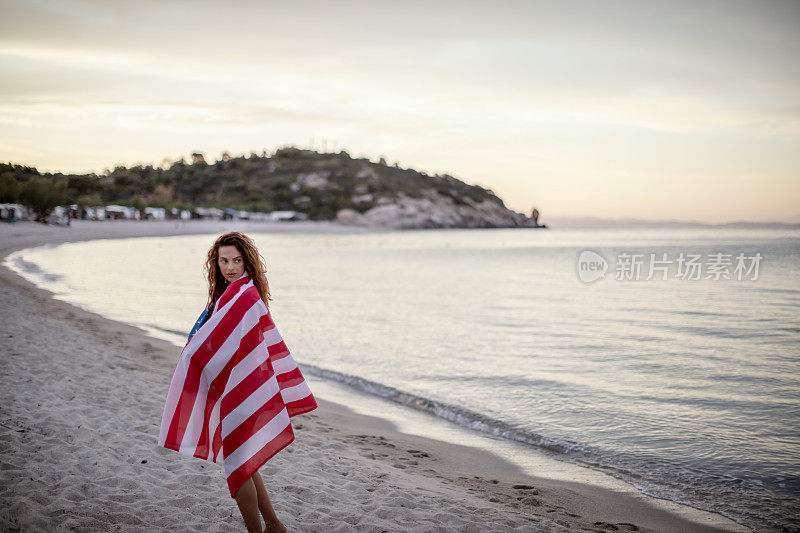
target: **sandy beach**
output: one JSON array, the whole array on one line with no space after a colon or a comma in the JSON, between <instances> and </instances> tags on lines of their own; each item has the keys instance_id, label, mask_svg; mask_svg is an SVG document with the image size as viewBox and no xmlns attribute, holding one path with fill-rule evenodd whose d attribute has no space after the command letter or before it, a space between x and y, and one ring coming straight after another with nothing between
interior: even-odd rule
<instances>
[{"instance_id":1,"label":"sandy beach","mask_svg":"<svg viewBox=\"0 0 800 533\"><path fill-rule=\"evenodd\" d=\"M2 266L0 270L0 338L0 527L4 531L102 530L245 531L244 524L234 501L228 494L221 466L157 447L157 437L165 397L180 350L170 343L147 336L142 330L63 303ZM590 485L532 476L508 461L483 450L404 433L386 420L361 414L317 395L319 409L292 419L297 439L260 469L277 512L290 532L381 531L749 531L719 515L693 511L671 512L651 498ZM0 225L0 258L25 247L93 239L186 234L213 234L234 229L246 232L292 231L339 232L370 231L330 223L152 222L102 222L74 221L70 227L54 227L28 222Z\"/></svg>"}]
</instances>

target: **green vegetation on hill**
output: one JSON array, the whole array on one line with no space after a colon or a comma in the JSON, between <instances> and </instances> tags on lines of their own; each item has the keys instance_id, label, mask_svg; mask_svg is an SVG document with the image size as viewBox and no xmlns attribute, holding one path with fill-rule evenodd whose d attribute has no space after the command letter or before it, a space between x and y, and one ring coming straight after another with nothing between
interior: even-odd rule
<instances>
[{"instance_id":1,"label":"green vegetation on hill","mask_svg":"<svg viewBox=\"0 0 800 533\"><path fill-rule=\"evenodd\" d=\"M349 208L362 212L374 207L380 198L392 201L402 196L421 198L426 189L451 198L457 204L465 204L467 198L477 202L488 200L504 207L503 201L487 189L465 183L449 175L429 175L410 169L353 158L347 152L325 153L291 147L278 149L273 155L225 156L219 161L207 164L201 154L194 154L191 163L181 160L166 168L139 165L128 168L121 165L102 176L93 174L73 175L41 173L34 168L16 164L0 164L0 202L22 203L43 211L58 205L78 204L85 206L124 204L143 208L147 206L189 209L197 207L231 208L249 211L297 210L306 213L311 220L331 220L341 208Z\"/></svg>"}]
</instances>

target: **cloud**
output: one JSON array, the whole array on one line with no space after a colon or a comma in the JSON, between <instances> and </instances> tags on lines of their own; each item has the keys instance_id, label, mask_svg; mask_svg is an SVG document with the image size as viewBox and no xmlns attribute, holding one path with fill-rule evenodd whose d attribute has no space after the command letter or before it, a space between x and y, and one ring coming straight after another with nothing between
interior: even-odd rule
<instances>
[{"instance_id":1,"label":"cloud","mask_svg":"<svg viewBox=\"0 0 800 533\"><path fill-rule=\"evenodd\" d=\"M71 167L97 167L101 156L87 156L94 148L121 158L143 158L146 144L154 160L183 149L246 151L321 135L373 154L381 153L431 171L458 170L463 177L480 176L486 186L528 175L531 157L542 174L561 175L568 164L577 185L581 167L608 153L608 175L641 176L650 166L675 168L677 157L687 166L707 166L701 149L719 155L735 144L737 161L752 170L763 164L766 147L773 146L774 171L788 175L798 162L785 155L798 146L800 129L800 2L594 2L462 1L393 3L377 1L235 2L141 0L136 2L0 0L0 133L7 141L1 155L12 159L35 154L34 163L68 156ZM722 158L715 158L719 175L727 171ZM489 160L475 149L492 150ZM635 161L634 148L647 156Z\"/></svg>"}]
</instances>

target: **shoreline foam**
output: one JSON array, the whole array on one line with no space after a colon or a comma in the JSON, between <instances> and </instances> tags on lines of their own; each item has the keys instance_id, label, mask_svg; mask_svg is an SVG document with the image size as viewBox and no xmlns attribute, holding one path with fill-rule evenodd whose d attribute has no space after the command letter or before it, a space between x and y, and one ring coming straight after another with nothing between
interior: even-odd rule
<instances>
[{"instance_id":1,"label":"shoreline foam","mask_svg":"<svg viewBox=\"0 0 800 533\"><path fill-rule=\"evenodd\" d=\"M215 467L196 459L188 462L155 451L155 436L168 380L179 352L169 343L145 336L140 329L112 321L57 300L6 269L1 269L5 337L10 336L2 349L8 370L3 376L2 438L4 526L29 528L76 525L91 527L110 506L118 515L114 523L134 528L170 522L179 515L178 528L240 530L242 522L224 489L224 480ZM425 530L529 530L533 525L542 530L559 529L554 519L563 525L603 529L606 522L624 531L631 522L641 530L715 530L680 518L654 499L578 483L533 477L501 458L479 449L397 432L396 427L385 420L361 414L322 398L320 414L301 418L297 441L262 469L275 504L288 527L305 531L394 529ZM17 249L43 244L92 239L216 232L238 229L244 231L355 231L331 223L256 224L228 223L78 222L71 227L47 227L28 222L0 228L0 258ZM102 446L113 422L105 411L70 426L69 415L98 390L75 391L72 383L81 381L81 370L67 356L71 353L84 353L100 376L116 386L106 392L127 389L150 409L137 413L135 405L121 404L118 416L139 432L114 441L119 447L135 449L148 463L127 462L128 471L116 475L114 446ZM718 515L681 510L723 530L734 530L735 524ZM36 445L24 436L39 432L52 459L24 447ZM36 381L55 361L60 372L49 376L58 380L55 387L44 387L53 380ZM39 410L22 410L24 397L45 399ZM108 467L105 472L74 458L85 454ZM209 498L234 516L223 516L206 509ZM85 507L75 506L71 499L82 489L89 499ZM193 512L182 515L172 499ZM136 495L129 506L115 501ZM102 495L116 492L114 501L103 501ZM46 483L49 476L59 478L60 486ZM161 469L178 473L166 480ZM55 496L55 503L44 504L46 495ZM38 369L37 378L28 383L33 368ZM51 331L50 336L35 336L35 331Z\"/></svg>"}]
</instances>

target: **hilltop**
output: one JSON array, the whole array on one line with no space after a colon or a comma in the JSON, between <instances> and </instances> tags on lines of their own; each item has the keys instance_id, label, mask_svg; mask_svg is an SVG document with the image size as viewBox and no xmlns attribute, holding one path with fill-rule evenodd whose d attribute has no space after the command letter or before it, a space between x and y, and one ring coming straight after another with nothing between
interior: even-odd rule
<instances>
[{"instance_id":1,"label":"hilltop","mask_svg":"<svg viewBox=\"0 0 800 533\"><path fill-rule=\"evenodd\" d=\"M286 146L270 154L232 157L225 153L217 162L207 163L202 154L193 153L191 163L181 159L163 168L150 165L118 166L102 175L88 174L41 174L35 168L18 165L0 165L0 194L7 197L1 201L14 201L6 191L20 188L28 180L46 178L65 190L65 203L91 206L113 204L188 209L203 207L231 208L246 211L268 212L278 210L292 210L305 213L310 220L333 220L347 224L396 228L473 227L514 227L531 225L529 217L507 208L502 200L489 189L466 183L447 174L432 176L414 169L388 165L383 159L376 163L364 158L353 158L346 152L326 153Z\"/></svg>"}]
</instances>

